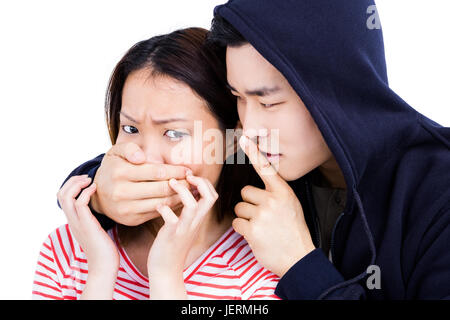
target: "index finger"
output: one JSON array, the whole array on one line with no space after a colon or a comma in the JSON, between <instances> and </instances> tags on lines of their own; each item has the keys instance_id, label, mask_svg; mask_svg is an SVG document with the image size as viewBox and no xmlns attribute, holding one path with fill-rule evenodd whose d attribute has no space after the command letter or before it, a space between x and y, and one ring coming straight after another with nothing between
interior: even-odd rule
<instances>
[{"instance_id":1,"label":"index finger","mask_svg":"<svg viewBox=\"0 0 450 320\"><path fill-rule=\"evenodd\" d=\"M241 147L245 152L256 171L263 181L267 190L277 190L275 189L281 185L279 184L286 183L278 174L270 162L266 158L258 149L255 143L250 139L244 135L242 135L239 141Z\"/></svg>"},{"instance_id":2,"label":"index finger","mask_svg":"<svg viewBox=\"0 0 450 320\"><path fill-rule=\"evenodd\" d=\"M134 164L139 164L144 163L146 159L144 153L140 147L136 144L132 142L128 142L124 143L117 143L113 145L107 153L107 155L112 156L116 156L128 161Z\"/></svg>"},{"instance_id":3,"label":"index finger","mask_svg":"<svg viewBox=\"0 0 450 320\"><path fill-rule=\"evenodd\" d=\"M181 179L185 179L187 173L189 169L183 166L176 165L144 163L139 165L132 165L128 166L126 173L127 178L131 181L157 181L168 180L172 178L179 180Z\"/></svg>"}]
</instances>

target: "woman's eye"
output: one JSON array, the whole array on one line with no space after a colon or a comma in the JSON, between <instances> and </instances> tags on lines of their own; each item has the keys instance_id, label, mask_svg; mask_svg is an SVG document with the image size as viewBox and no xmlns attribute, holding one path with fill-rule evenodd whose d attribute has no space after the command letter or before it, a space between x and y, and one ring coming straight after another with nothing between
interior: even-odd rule
<instances>
[{"instance_id":1,"label":"woman's eye","mask_svg":"<svg viewBox=\"0 0 450 320\"><path fill-rule=\"evenodd\" d=\"M178 140L182 138L183 136L187 135L187 133L174 130L169 130L165 131L164 135L168 137L169 139L174 140Z\"/></svg>"},{"instance_id":2,"label":"woman's eye","mask_svg":"<svg viewBox=\"0 0 450 320\"><path fill-rule=\"evenodd\" d=\"M134 134L138 132L137 128L134 127L129 125L123 125L122 128L122 130L129 134Z\"/></svg>"}]
</instances>

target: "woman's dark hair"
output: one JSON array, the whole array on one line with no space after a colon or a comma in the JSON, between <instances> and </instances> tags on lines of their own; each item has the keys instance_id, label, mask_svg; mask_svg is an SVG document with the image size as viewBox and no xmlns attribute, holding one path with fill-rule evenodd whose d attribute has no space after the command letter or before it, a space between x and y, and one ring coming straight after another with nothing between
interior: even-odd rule
<instances>
[{"instance_id":1,"label":"woman's dark hair","mask_svg":"<svg viewBox=\"0 0 450 320\"><path fill-rule=\"evenodd\" d=\"M216 44L221 47L239 47L248 43L248 42L236 28L229 23L229 22L219 15L215 15L212 21L209 35L207 41Z\"/></svg>"},{"instance_id":2,"label":"woman's dark hair","mask_svg":"<svg viewBox=\"0 0 450 320\"><path fill-rule=\"evenodd\" d=\"M139 42L130 48L114 69L108 86L105 105L106 117L109 133L112 144L116 143L120 125L120 116L123 86L128 76L134 71L148 69L150 76L167 76L180 81L188 86L205 101L208 107L219 123L222 130L235 128L239 119L236 106L236 99L227 88L225 60L224 53L216 44L206 42L208 31L201 28L188 28L175 31L165 35L161 35ZM224 164L216 187L219 197L216 203L218 214L218 221L222 220L225 214L233 214L235 204L241 200L240 191L246 184L261 185L261 181L246 158L245 164L231 165Z\"/></svg>"}]
</instances>

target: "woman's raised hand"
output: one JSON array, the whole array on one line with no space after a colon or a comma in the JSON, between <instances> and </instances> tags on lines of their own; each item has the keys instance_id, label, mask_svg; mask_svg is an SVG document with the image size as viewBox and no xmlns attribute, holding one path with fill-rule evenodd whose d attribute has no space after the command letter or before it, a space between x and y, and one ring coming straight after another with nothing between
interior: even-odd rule
<instances>
[{"instance_id":1,"label":"woman's raised hand","mask_svg":"<svg viewBox=\"0 0 450 320\"><path fill-rule=\"evenodd\" d=\"M183 204L183 208L179 217L174 212L168 205L161 205L156 208L164 220L164 224L159 231L152 245L148 258L147 264L151 290L151 299L181 299L186 298L186 293L184 285L183 272L187 256L199 232L202 223L217 199L218 195L216 191L208 179L198 177L188 174L186 178L187 182L196 187L198 191L197 197L198 201L186 186L173 179L169 180L169 185L179 196Z\"/></svg>"},{"instance_id":2,"label":"woman's raised hand","mask_svg":"<svg viewBox=\"0 0 450 320\"><path fill-rule=\"evenodd\" d=\"M119 255L116 247L113 241L103 229L96 218L92 214L88 206L91 195L96 191L96 186L94 182L80 193L82 189L89 185L91 179L85 176L72 176L57 193L57 197L62 209L66 215L71 232L81 247L86 256L88 264L88 280L81 298L108 299L112 298L113 289L119 266ZM77 194L81 195L76 199Z\"/></svg>"}]
</instances>

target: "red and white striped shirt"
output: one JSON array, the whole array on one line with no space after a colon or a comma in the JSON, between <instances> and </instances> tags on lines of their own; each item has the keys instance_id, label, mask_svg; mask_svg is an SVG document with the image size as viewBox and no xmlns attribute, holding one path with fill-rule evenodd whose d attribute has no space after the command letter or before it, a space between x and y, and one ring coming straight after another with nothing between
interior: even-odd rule
<instances>
[{"instance_id":1,"label":"red and white striped shirt","mask_svg":"<svg viewBox=\"0 0 450 320\"><path fill-rule=\"evenodd\" d=\"M189 299L279 299L274 293L279 278L258 263L245 239L230 227L219 239L190 266L184 270L184 281ZM42 246L38 259L33 286L33 299L79 299L83 291L87 279L88 267L86 258L67 224L60 227L50 234ZM130 260L125 251L119 244L116 226L108 231L118 248L120 256L120 266L114 289L113 298L117 300L128 299L138 300L143 299L149 299L149 286L148 279L140 273Z\"/></svg>"}]
</instances>

